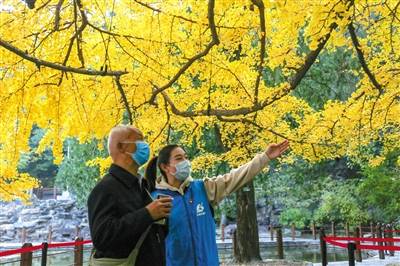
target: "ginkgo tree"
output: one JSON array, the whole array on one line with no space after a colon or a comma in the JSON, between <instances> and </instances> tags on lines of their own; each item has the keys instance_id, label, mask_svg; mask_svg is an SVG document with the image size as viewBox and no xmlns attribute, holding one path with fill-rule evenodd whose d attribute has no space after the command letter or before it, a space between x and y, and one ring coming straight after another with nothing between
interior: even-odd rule
<instances>
[{"instance_id":1,"label":"ginkgo tree","mask_svg":"<svg viewBox=\"0 0 400 266\"><path fill-rule=\"evenodd\" d=\"M199 140L204 129L217 126L225 152L221 155L206 154L194 160L196 168L208 168L210 161L223 160L234 166L241 164L270 143L285 138L291 140L291 152L284 158L289 163L297 155L311 162L343 156L379 165L390 151L399 148L400 98L399 91L400 71L400 17L398 13L400 2L393 0L321 0L255 0L247 1L223 0L195 1L167 0L163 1L38 0L21 1L3 0L0 4L0 198L7 200L18 198L27 199L26 190L39 185L34 178L16 171L20 154L29 150L28 141L33 124L47 131L38 148L39 152L51 146L57 163L62 161L64 139L75 136L82 143L92 139L103 139L112 127L125 119L143 131L154 150L168 142L172 131L183 132L183 143ZM294 93L311 67L318 64L320 52L331 53L339 49L351 51L361 66L359 70L350 69L359 80L356 89L347 99L327 101L322 108L317 110ZM380 142L380 152L368 152L371 144ZM273 73L280 73L281 78L266 82ZM285 119L289 114L293 123ZM300 49L301 42L307 49Z\"/></svg>"}]
</instances>

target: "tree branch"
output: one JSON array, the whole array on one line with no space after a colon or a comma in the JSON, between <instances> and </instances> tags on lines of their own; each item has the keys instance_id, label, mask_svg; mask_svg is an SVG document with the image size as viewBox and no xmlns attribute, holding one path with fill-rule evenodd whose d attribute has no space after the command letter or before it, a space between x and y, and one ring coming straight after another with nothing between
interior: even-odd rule
<instances>
[{"instance_id":1,"label":"tree branch","mask_svg":"<svg viewBox=\"0 0 400 266\"><path fill-rule=\"evenodd\" d=\"M81 3L80 0L75 0L74 3L74 18L75 30L75 34L71 37L69 45L65 58L63 62L63 65L67 65L66 64L69 58L75 40L76 38L77 44L78 57L82 65L83 68L84 66L84 62L83 55L80 44L81 38L81 34L88 24L88 22ZM82 23L78 29L77 25L77 22L78 18L77 13L77 9L79 9L82 17Z\"/></svg>"},{"instance_id":2,"label":"tree branch","mask_svg":"<svg viewBox=\"0 0 400 266\"><path fill-rule=\"evenodd\" d=\"M296 88L308 71L315 61L321 51L324 47L331 35L331 32L337 27L337 23L332 23L330 27L330 31L326 35L320 39L316 50L311 51L307 56L303 65L297 72L290 82L288 87L278 94L278 93L273 97L265 100L261 103L254 105L250 107L242 107L228 110L224 109L210 109L194 111L182 111L176 108L173 102L167 94L163 90L162 93L163 97L169 104L174 114L185 117L206 116L224 116L226 117L242 115L247 115L261 110L287 95Z\"/></svg>"},{"instance_id":3,"label":"tree branch","mask_svg":"<svg viewBox=\"0 0 400 266\"><path fill-rule=\"evenodd\" d=\"M82 46L82 33L84 29L88 24L88 20L85 12L84 11L83 6L80 0L76 0L77 6L80 12L82 20L82 24L78 31L76 33L77 47L78 57L81 63L82 67L85 67L85 65Z\"/></svg>"},{"instance_id":4,"label":"tree branch","mask_svg":"<svg viewBox=\"0 0 400 266\"><path fill-rule=\"evenodd\" d=\"M119 46L125 53L127 55L134 60L145 67L149 69L155 73L159 76L165 78L166 78L163 74L152 67L141 61L135 57L131 54L129 53L128 49L125 48L122 44L117 38L118 37L114 36L113 37L115 41Z\"/></svg>"},{"instance_id":5,"label":"tree branch","mask_svg":"<svg viewBox=\"0 0 400 266\"><path fill-rule=\"evenodd\" d=\"M190 23L199 24L205 26L210 26L210 24L198 22L198 21L182 16L181 15L171 14L167 12L157 8L153 7L149 4L136 0L133 0L140 5L153 11L154 12L158 13L162 13L172 17L173 18L177 18ZM243 27L227 26L219 25L215 27L218 28L220 28L232 30L236 30L240 29L244 30L248 30L251 29L247 27Z\"/></svg>"},{"instance_id":6,"label":"tree branch","mask_svg":"<svg viewBox=\"0 0 400 266\"><path fill-rule=\"evenodd\" d=\"M189 59L186 63L175 75L168 83L161 87L156 87L149 101L149 103L154 104L156 96L161 92L162 92L173 85L186 70L197 60L203 57L208 54L212 47L219 44L219 41L215 25L214 16L214 7L215 1L213 0L209 0L208 7L208 17L212 39L210 43L206 46L205 50L201 52Z\"/></svg>"},{"instance_id":7,"label":"tree branch","mask_svg":"<svg viewBox=\"0 0 400 266\"><path fill-rule=\"evenodd\" d=\"M204 61L208 63L213 64L220 69L224 70L230 73L235 79L238 83L241 88L243 89L247 96L251 99L252 97L247 89L236 73L231 70L228 66L224 65L221 65L217 63L209 61L210 60L205 59ZM219 62L221 63L223 64L223 62Z\"/></svg>"},{"instance_id":8,"label":"tree branch","mask_svg":"<svg viewBox=\"0 0 400 266\"><path fill-rule=\"evenodd\" d=\"M264 10L265 10L264 4L262 0L252 0L252 3L257 6L259 10L260 24L261 35L260 44L261 45L260 50L260 61L258 67L257 65L258 73L257 77L256 79L254 91L255 91L254 104L255 106L258 105L258 96L260 81L262 76L264 60L265 56L266 44L266 33L265 18L265 14Z\"/></svg>"},{"instance_id":9,"label":"tree branch","mask_svg":"<svg viewBox=\"0 0 400 266\"><path fill-rule=\"evenodd\" d=\"M148 39L141 37L124 34L122 34L115 32L109 31L96 26L90 22L88 20L88 26L92 27L95 30L101 33L102 33L116 37L123 37L127 39L127 40L132 39L149 42L153 43L166 44L175 44L179 42L166 42L155 40Z\"/></svg>"},{"instance_id":10,"label":"tree branch","mask_svg":"<svg viewBox=\"0 0 400 266\"><path fill-rule=\"evenodd\" d=\"M161 135L165 129L166 129L170 122L170 115L168 111L168 105L166 101L164 101L164 105L165 111L167 117L166 121L164 125L161 129L157 135L150 143L154 143Z\"/></svg>"},{"instance_id":11,"label":"tree branch","mask_svg":"<svg viewBox=\"0 0 400 266\"><path fill-rule=\"evenodd\" d=\"M311 145L328 146L336 146L331 144L317 143L307 142L305 141L292 139L278 132L277 132L270 128L265 128L259 125L255 122L251 120L244 118L225 118L217 115L217 119L223 122L237 122L246 124L250 124L257 128L257 129L267 131L277 136L290 141L291 142L295 143Z\"/></svg>"},{"instance_id":12,"label":"tree branch","mask_svg":"<svg viewBox=\"0 0 400 266\"><path fill-rule=\"evenodd\" d=\"M219 120L223 122L237 122L250 124L260 130L264 130L268 131L273 134L282 138L290 140L289 139L289 138L271 129L267 129L259 125L255 122L251 120L244 118L225 118L221 116L216 116L218 120Z\"/></svg>"},{"instance_id":13,"label":"tree branch","mask_svg":"<svg viewBox=\"0 0 400 266\"><path fill-rule=\"evenodd\" d=\"M360 47L362 47L361 46L356 35L354 27L352 22L349 23L348 28L354 47L356 50L359 61L364 71L367 75L374 86L379 92L379 94L383 94L383 89L381 85L378 82L373 74L370 70L367 64L363 53Z\"/></svg>"},{"instance_id":14,"label":"tree branch","mask_svg":"<svg viewBox=\"0 0 400 266\"><path fill-rule=\"evenodd\" d=\"M399 3L398 1L396 5L392 10L391 8L387 3L387 1L384 2L384 3L386 6L390 11L393 16L392 18L392 22L395 18L398 22L400 22L400 18L398 17L397 16L397 10L400 5L400 0Z\"/></svg>"},{"instance_id":15,"label":"tree branch","mask_svg":"<svg viewBox=\"0 0 400 266\"><path fill-rule=\"evenodd\" d=\"M392 105L396 100L399 101L400 101L400 96L396 95L395 95L392 100L389 104L385 109L386 109L385 117L384 118L384 125L388 124L387 123L387 117L389 112Z\"/></svg>"},{"instance_id":16,"label":"tree branch","mask_svg":"<svg viewBox=\"0 0 400 266\"><path fill-rule=\"evenodd\" d=\"M16 47L5 41L0 37L0 45L11 52L21 57L26 60L30 61L36 64L39 69L41 65L43 66L58 70L65 72L69 72L86 75L105 76L121 76L130 72L124 71L99 71L90 69L80 68L76 68L67 66L57 63L47 61L39 59L30 55Z\"/></svg>"},{"instance_id":17,"label":"tree branch","mask_svg":"<svg viewBox=\"0 0 400 266\"><path fill-rule=\"evenodd\" d=\"M46 1L48 2L43 3L40 7L36 8L35 12L37 12L47 6L51 1L51 0Z\"/></svg>"},{"instance_id":18,"label":"tree branch","mask_svg":"<svg viewBox=\"0 0 400 266\"><path fill-rule=\"evenodd\" d=\"M54 25L54 30L57 31L59 30L60 14L61 8L64 1L65 0L59 0L59 1L56 6L55 16Z\"/></svg>"},{"instance_id":19,"label":"tree branch","mask_svg":"<svg viewBox=\"0 0 400 266\"><path fill-rule=\"evenodd\" d=\"M120 81L120 76L116 76L115 78L115 82L119 91L123 102L126 110L128 114L130 123L133 124L133 116L129 106L129 102L128 101L125 93L123 89L122 85Z\"/></svg>"}]
</instances>

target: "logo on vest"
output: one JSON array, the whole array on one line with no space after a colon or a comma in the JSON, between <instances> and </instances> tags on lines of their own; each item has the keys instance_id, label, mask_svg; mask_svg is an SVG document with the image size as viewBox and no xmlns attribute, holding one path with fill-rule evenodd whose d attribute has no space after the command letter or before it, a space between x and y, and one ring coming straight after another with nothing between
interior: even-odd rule
<instances>
[{"instance_id":1,"label":"logo on vest","mask_svg":"<svg viewBox=\"0 0 400 266\"><path fill-rule=\"evenodd\" d=\"M204 208L203 203L199 203L199 205L198 203L196 208L197 214L197 216L200 216L205 215L205 211Z\"/></svg>"}]
</instances>

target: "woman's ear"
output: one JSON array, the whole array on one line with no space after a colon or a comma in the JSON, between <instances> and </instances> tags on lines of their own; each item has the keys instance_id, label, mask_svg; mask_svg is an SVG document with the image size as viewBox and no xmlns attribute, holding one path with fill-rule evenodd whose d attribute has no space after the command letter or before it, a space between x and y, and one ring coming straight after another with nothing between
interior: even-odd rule
<instances>
[{"instance_id":1,"label":"woman's ear","mask_svg":"<svg viewBox=\"0 0 400 266\"><path fill-rule=\"evenodd\" d=\"M161 163L160 166L161 170L165 173L169 172L167 170L167 165L163 163Z\"/></svg>"}]
</instances>

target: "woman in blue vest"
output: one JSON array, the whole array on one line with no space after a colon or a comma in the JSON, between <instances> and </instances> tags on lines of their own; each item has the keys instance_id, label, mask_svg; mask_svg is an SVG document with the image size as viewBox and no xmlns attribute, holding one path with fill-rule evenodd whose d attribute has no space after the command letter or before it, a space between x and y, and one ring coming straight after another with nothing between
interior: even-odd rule
<instances>
[{"instance_id":1,"label":"woman in blue vest","mask_svg":"<svg viewBox=\"0 0 400 266\"><path fill-rule=\"evenodd\" d=\"M168 221L168 234L166 238L166 257L168 266L210 266L219 265L215 233L215 224L210 206L218 204L223 198L239 189L251 180L267 165L268 161L279 156L290 146L286 140L278 144L270 144L264 152L255 156L251 161L226 174L202 180L195 180L190 177L191 165L183 148L177 145L168 145L161 149L158 156L150 161L146 170L146 177L151 183L155 183L155 189L152 193L153 198L168 196L173 198L172 203L172 209ZM162 174L157 177L157 166Z\"/></svg>"}]
</instances>

